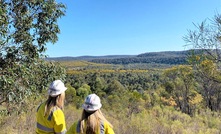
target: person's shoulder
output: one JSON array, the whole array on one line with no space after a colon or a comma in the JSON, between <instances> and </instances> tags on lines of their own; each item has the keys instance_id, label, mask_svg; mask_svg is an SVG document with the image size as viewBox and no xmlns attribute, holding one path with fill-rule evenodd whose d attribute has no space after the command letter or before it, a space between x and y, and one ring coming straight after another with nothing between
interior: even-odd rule
<instances>
[{"instance_id":1,"label":"person's shoulder","mask_svg":"<svg viewBox=\"0 0 221 134\"><path fill-rule=\"evenodd\" d=\"M103 120L104 125L105 133L110 134L114 134L113 128L110 126L108 122L104 121Z\"/></svg>"},{"instance_id":2,"label":"person's shoulder","mask_svg":"<svg viewBox=\"0 0 221 134\"><path fill-rule=\"evenodd\" d=\"M40 106L43 110L45 106L45 104L47 102L44 102L40 104L37 108L37 113L38 111L40 108Z\"/></svg>"},{"instance_id":3,"label":"person's shoulder","mask_svg":"<svg viewBox=\"0 0 221 134\"><path fill-rule=\"evenodd\" d=\"M76 121L71 125L72 129L77 130L77 126L81 124L78 123L80 123L79 119L78 121Z\"/></svg>"},{"instance_id":4,"label":"person's shoulder","mask_svg":"<svg viewBox=\"0 0 221 134\"><path fill-rule=\"evenodd\" d=\"M38 106L40 107L41 106L45 106L46 101L45 103L45 101L43 102Z\"/></svg>"},{"instance_id":5,"label":"person's shoulder","mask_svg":"<svg viewBox=\"0 0 221 134\"><path fill-rule=\"evenodd\" d=\"M63 111L59 108L57 107L53 107L51 111L53 114L58 115L64 115Z\"/></svg>"},{"instance_id":6,"label":"person's shoulder","mask_svg":"<svg viewBox=\"0 0 221 134\"><path fill-rule=\"evenodd\" d=\"M104 121L103 122L104 126L109 126L108 122Z\"/></svg>"}]
</instances>

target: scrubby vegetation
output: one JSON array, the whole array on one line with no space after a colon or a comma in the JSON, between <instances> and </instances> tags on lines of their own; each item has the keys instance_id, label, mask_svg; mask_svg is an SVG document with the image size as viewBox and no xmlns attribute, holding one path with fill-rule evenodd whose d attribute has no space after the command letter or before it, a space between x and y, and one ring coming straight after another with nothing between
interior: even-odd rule
<instances>
[{"instance_id":1,"label":"scrubby vegetation","mask_svg":"<svg viewBox=\"0 0 221 134\"><path fill-rule=\"evenodd\" d=\"M86 96L91 93L95 93L101 97L102 103L102 110L113 125L116 134L151 133L200 133L221 133L220 109L220 105L216 103L219 99L219 90L215 90L220 84L216 83L216 87L213 83L214 89L210 86L210 90L214 92L210 97L206 97L205 89L200 87L204 84L197 76L198 74L189 66L185 65L181 65L163 70L121 70L97 70L85 69L71 70L67 71L66 83L65 84L68 88L66 95L65 107L64 112L66 119L67 129L75 121L79 119L82 110L81 106ZM1 128L3 133L30 133L34 132L36 123L35 116L37 106L47 98L46 90L43 90L41 96L33 96L28 99L29 103L25 108L27 110L18 114L7 114L2 111L1 116ZM207 66L211 66L211 62L209 61ZM205 66L205 61L201 63ZM209 102L208 98L212 99Z\"/></svg>"},{"instance_id":2,"label":"scrubby vegetation","mask_svg":"<svg viewBox=\"0 0 221 134\"><path fill-rule=\"evenodd\" d=\"M82 104L86 96L91 93L96 93L102 99L102 110L113 125L114 129L117 134L152 133L204 133L220 133L221 131L220 111L221 107L219 100L221 100L221 96L220 83L211 79L212 78L216 78L218 81L218 77L214 77L217 66L213 61L199 55L193 55L189 57L190 62L195 62L201 71L194 70L194 66L186 65L173 66L172 68L162 69L125 69L122 65L120 69L114 68L109 69L103 68L106 65L90 64L96 66L96 70L88 67L89 62L78 61L70 62L72 64L63 64L68 62L60 63L67 68L67 72L65 85L67 86L65 106L64 112L66 119L67 128L75 121L79 119L82 109ZM5 109L7 105L1 105L1 117L0 128L4 130L2 133L31 133L35 131L36 117L36 109L39 104L46 100L47 96L47 87L40 92L38 97L34 94L23 100L22 110L18 112L9 112ZM69 65L76 68L70 68ZM207 77L204 77L205 73Z\"/></svg>"}]
</instances>

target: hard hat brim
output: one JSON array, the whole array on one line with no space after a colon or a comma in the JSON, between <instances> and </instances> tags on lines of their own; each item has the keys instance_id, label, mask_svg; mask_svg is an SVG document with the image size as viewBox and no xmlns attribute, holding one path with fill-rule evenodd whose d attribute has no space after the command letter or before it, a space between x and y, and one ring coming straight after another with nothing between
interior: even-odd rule
<instances>
[{"instance_id":1,"label":"hard hat brim","mask_svg":"<svg viewBox=\"0 0 221 134\"><path fill-rule=\"evenodd\" d=\"M82 103L82 106L85 110L90 111L95 111L101 108L102 106L102 104L96 105L97 106L89 105L84 103L83 105Z\"/></svg>"}]
</instances>

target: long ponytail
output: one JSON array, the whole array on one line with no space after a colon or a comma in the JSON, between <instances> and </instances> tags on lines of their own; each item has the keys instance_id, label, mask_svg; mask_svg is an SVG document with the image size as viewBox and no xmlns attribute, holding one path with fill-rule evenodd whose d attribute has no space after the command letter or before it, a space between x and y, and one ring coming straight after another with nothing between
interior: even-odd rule
<instances>
[{"instance_id":1,"label":"long ponytail","mask_svg":"<svg viewBox=\"0 0 221 134\"><path fill-rule=\"evenodd\" d=\"M45 107L44 117L50 112L51 108L57 106L58 108L62 108L63 107L63 103L64 99L60 93L59 95L55 97L49 96L46 102Z\"/></svg>"},{"instance_id":2,"label":"long ponytail","mask_svg":"<svg viewBox=\"0 0 221 134\"><path fill-rule=\"evenodd\" d=\"M80 132L83 133L87 132L85 133L88 134L96 134L96 132L100 132L100 128L101 120L106 121L112 129L113 127L106 119L103 115L100 109L98 109L98 110L92 113L90 113L85 110L82 111L82 116L80 122ZM86 122L86 131L84 132L85 124L85 120Z\"/></svg>"}]
</instances>

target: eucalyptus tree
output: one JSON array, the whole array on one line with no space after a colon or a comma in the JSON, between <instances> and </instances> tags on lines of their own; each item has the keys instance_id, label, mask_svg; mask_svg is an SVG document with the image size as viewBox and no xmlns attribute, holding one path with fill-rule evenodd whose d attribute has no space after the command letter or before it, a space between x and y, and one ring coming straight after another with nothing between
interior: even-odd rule
<instances>
[{"instance_id":1,"label":"eucalyptus tree","mask_svg":"<svg viewBox=\"0 0 221 134\"><path fill-rule=\"evenodd\" d=\"M53 62L49 63L41 59L45 57L44 53L47 48L47 43L56 43L58 40L58 35L60 31L57 20L65 15L66 6L62 3L58 3L54 0L0 0L0 91L0 105L4 102L8 105L8 110L12 110L16 108L20 109L22 104L27 104L24 101L27 97L33 94L41 92L42 90L46 88L47 84L55 79L65 79L65 69Z\"/></svg>"},{"instance_id":2,"label":"eucalyptus tree","mask_svg":"<svg viewBox=\"0 0 221 134\"><path fill-rule=\"evenodd\" d=\"M163 75L165 79L165 83L162 85L164 86L166 91L174 98L175 98L177 105L177 107L179 107L181 111L186 113L188 114L192 114L192 110L189 103L190 101L191 92L196 90L195 84L196 85L195 81L195 77L193 69L188 65L179 65L178 67L176 66L170 69L166 69L163 74Z\"/></svg>"},{"instance_id":3,"label":"eucalyptus tree","mask_svg":"<svg viewBox=\"0 0 221 134\"><path fill-rule=\"evenodd\" d=\"M191 47L191 48L195 49L192 53L192 54L188 56L189 62L190 63L192 64L194 69L196 69L197 77L198 83L199 81L199 86L201 86L201 93L203 97L204 95L204 100L205 106L209 107L212 110L219 110L221 106L219 102L220 102L221 98L220 86L221 80L221 72L220 68L221 56L221 50L220 52L221 46L221 16L220 14L216 14L212 19L209 19L209 23L205 21L204 20L201 24L195 25L197 29L193 30L188 30L188 35L187 33L184 37L184 41L186 41L186 45Z\"/></svg>"},{"instance_id":4,"label":"eucalyptus tree","mask_svg":"<svg viewBox=\"0 0 221 134\"><path fill-rule=\"evenodd\" d=\"M188 56L189 63L191 63L195 69L197 69L200 74L204 77L208 78L209 79L220 83L221 81L220 63L221 61L221 50L220 52L221 46L221 16L220 14L216 14L212 19L209 19L210 24L209 22L205 20L200 24L194 24L196 28L195 30L188 30L188 32L183 38L186 43L186 45L184 45L193 49L192 53ZM204 73L200 65L204 60L211 60L217 67L214 74L212 75L208 75Z\"/></svg>"}]
</instances>

